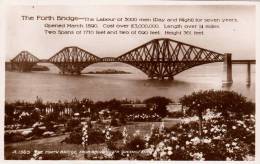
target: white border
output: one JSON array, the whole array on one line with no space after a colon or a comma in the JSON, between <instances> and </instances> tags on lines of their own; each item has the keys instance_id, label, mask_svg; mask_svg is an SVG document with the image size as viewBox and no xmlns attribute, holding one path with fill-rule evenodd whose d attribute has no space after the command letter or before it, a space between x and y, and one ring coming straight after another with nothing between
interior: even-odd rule
<instances>
[{"instance_id":1,"label":"white border","mask_svg":"<svg viewBox=\"0 0 260 164\"><path fill-rule=\"evenodd\" d=\"M5 19L5 7L12 5L68 5L72 6L79 5L255 5L256 7L256 56L256 60L259 61L260 45L260 1L168 1L160 0L162 1L140 0L127 1L111 0L101 0L97 1L91 0L45 0L0 0L0 37L0 74L1 78L0 85L0 116L2 116L2 119L0 119L1 127L0 134L1 132L0 141L1 148L0 151L0 157L1 163L30 163L34 161L10 161L4 160L4 126L4 102L5 96L4 92L5 88L5 72L4 68L5 58L5 41L4 37L5 33L4 25ZM37 161L37 163L46 163L44 162L53 163L72 163L102 163L104 162L109 163L134 163L157 163L157 161L79 161L66 161L62 160L60 161ZM256 140L256 157L255 161L245 162L227 162L229 161L213 162L207 161L202 163L249 163L256 164L260 163L259 144L259 140ZM259 85L256 85L256 138L260 139L259 138L259 134L260 128L257 119L259 116L258 106L259 96ZM199 163L201 162L189 161L177 161L177 163ZM260 83L259 78L259 71L256 71L256 84ZM176 161L172 161L168 162L166 161L165 161L159 163L176 163ZM256 66L256 70L260 69L258 63Z\"/></svg>"}]
</instances>

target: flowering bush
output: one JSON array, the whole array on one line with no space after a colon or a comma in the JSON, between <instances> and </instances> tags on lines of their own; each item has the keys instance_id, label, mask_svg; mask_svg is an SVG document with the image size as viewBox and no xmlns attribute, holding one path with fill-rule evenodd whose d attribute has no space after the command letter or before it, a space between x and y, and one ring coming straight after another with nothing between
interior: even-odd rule
<instances>
[{"instance_id":1,"label":"flowering bush","mask_svg":"<svg viewBox=\"0 0 260 164\"><path fill-rule=\"evenodd\" d=\"M238 120L231 120L233 121L222 119L211 119L205 122L203 128L203 134L201 137L196 129L198 125L195 121L188 124L179 124L171 128L161 131L158 129L154 129L149 141L149 145L150 153L152 159L160 159L165 160L169 159L174 160L244 160L247 154L254 155L254 149L255 145L254 136L254 116L253 115L249 116L244 116L244 121Z\"/></svg>"},{"instance_id":2,"label":"flowering bush","mask_svg":"<svg viewBox=\"0 0 260 164\"><path fill-rule=\"evenodd\" d=\"M85 148L87 144L88 146L88 126L86 123L84 126L83 124L82 133L83 133L82 138L82 144Z\"/></svg>"},{"instance_id":3,"label":"flowering bush","mask_svg":"<svg viewBox=\"0 0 260 164\"><path fill-rule=\"evenodd\" d=\"M156 113L136 113L134 114L129 114L126 119L129 121L141 121L139 122L148 121L160 121L161 119L161 117Z\"/></svg>"},{"instance_id":4,"label":"flowering bush","mask_svg":"<svg viewBox=\"0 0 260 164\"><path fill-rule=\"evenodd\" d=\"M83 139L85 140L84 144L88 145L93 144L98 144L103 143L106 141L116 141L123 138L122 135L122 133L118 131L109 131L107 134L105 130L104 130L87 128L86 127L83 129L75 130L72 132L71 132L69 137L68 137L64 140L66 143L81 144L83 143Z\"/></svg>"}]
</instances>

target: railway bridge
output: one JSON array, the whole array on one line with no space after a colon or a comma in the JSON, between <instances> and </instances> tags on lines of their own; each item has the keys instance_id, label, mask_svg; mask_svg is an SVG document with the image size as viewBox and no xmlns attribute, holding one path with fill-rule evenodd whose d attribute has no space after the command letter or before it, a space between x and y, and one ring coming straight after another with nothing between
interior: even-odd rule
<instances>
[{"instance_id":1,"label":"railway bridge","mask_svg":"<svg viewBox=\"0 0 260 164\"><path fill-rule=\"evenodd\" d=\"M48 59L39 59L28 51L22 51L10 61L12 69L23 72L30 71L35 64L43 62L51 63L59 68L62 74L81 74L82 70L92 64L102 62L122 62L137 68L146 74L150 79L173 79L175 75L199 65L217 62L224 62L224 71L226 72L226 76L224 80L225 83L232 83L232 64L247 64L250 72L250 65L255 64L255 60L232 60L232 55L228 53L223 54L193 45L170 39L166 38L160 38L152 40L129 51L117 57L107 57L101 58L85 50L75 46L65 47Z\"/></svg>"}]
</instances>

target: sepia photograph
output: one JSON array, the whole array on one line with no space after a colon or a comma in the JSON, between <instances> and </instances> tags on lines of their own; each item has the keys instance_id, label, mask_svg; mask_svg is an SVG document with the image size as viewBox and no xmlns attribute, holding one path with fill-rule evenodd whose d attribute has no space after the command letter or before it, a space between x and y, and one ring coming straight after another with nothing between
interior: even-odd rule
<instances>
[{"instance_id":1,"label":"sepia photograph","mask_svg":"<svg viewBox=\"0 0 260 164\"><path fill-rule=\"evenodd\" d=\"M4 109L4 160L124 160L157 161L256 161L256 126L255 122L256 104L256 89L255 85L256 73L256 4L199 4L179 5L161 2L154 4L90 4L56 5L36 3L5 5L5 62L4 81L5 86Z\"/></svg>"}]
</instances>

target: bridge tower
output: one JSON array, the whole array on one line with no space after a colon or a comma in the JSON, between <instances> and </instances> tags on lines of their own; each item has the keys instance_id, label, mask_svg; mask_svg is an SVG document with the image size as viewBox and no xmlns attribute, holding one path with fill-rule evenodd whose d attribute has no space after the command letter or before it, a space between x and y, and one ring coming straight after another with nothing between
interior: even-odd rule
<instances>
[{"instance_id":1,"label":"bridge tower","mask_svg":"<svg viewBox=\"0 0 260 164\"><path fill-rule=\"evenodd\" d=\"M84 68L92 64L96 63L100 61L100 58L78 47L72 46L70 47L66 47L64 48L49 59L47 60L51 63L52 63L57 66L62 74L77 74L79 75Z\"/></svg>"},{"instance_id":2,"label":"bridge tower","mask_svg":"<svg viewBox=\"0 0 260 164\"><path fill-rule=\"evenodd\" d=\"M160 39L155 39L131 50L116 58L118 62L122 62L133 66L144 72L149 78L162 80L166 79L173 80L174 76L186 70L199 65L211 63L216 62L223 62L223 54L192 45L166 38L158 38Z\"/></svg>"},{"instance_id":3,"label":"bridge tower","mask_svg":"<svg viewBox=\"0 0 260 164\"><path fill-rule=\"evenodd\" d=\"M224 76L223 80L223 84L231 84L233 83L232 76L232 54L230 53L225 53L224 55L223 70Z\"/></svg>"},{"instance_id":4,"label":"bridge tower","mask_svg":"<svg viewBox=\"0 0 260 164\"><path fill-rule=\"evenodd\" d=\"M29 52L27 51L21 51L18 55L11 60L11 70L14 70L22 72L27 72L31 71L33 66L37 64L40 60Z\"/></svg>"}]
</instances>

